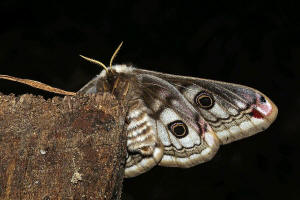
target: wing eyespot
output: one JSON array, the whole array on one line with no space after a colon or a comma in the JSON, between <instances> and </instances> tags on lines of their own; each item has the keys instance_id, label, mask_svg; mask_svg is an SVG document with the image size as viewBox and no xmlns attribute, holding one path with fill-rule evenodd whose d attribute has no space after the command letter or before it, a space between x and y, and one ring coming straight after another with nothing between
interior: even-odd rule
<instances>
[{"instance_id":1,"label":"wing eyespot","mask_svg":"<svg viewBox=\"0 0 300 200\"><path fill-rule=\"evenodd\" d=\"M168 124L168 128L175 137L181 139L179 138L183 138L188 135L188 128L184 122L180 120L175 120L177 121L174 121Z\"/></svg>"},{"instance_id":2,"label":"wing eyespot","mask_svg":"<svg viewBox=\"0 0 300 200\"><path fill-rule=\"evenodd\" d=\"M211 95L205 91L202 91L200 92L195 96L194 101L197 105L204 109L209 109L213 107L215 102L213 97L211 96L213 95Z\"/></svg>"}]
</instances>

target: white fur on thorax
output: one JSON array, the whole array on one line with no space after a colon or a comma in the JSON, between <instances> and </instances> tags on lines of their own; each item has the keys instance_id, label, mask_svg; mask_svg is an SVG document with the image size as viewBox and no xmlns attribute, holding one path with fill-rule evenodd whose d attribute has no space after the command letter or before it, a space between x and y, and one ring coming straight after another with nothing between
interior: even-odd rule
<instances>
[{"instance_id":1,"label":"white fur on thorax","mask_svg":"<svg viewBox=\"0 0 300 200\"><path fill-rule=\"evenodd\" d=\"M132 66L128 66L124 64L120 64L116 65L113 65L111 68L118 73L128 73L132 72L134 68ZM107 73L105 69L103 69L99 75L97 76L101 78L106 76L107 74ZM109 67L108 69L110 69Z\"/></svg>"}]
</instances>

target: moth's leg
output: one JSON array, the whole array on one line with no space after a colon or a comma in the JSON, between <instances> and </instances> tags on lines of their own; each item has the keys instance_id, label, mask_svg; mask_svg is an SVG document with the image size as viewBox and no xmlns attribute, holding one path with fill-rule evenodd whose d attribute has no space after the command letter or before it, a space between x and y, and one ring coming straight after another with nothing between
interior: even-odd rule
<instances>
[{"instance_id":1,"label":"moth's leg","mask_svg":"<svg viewBox=\"0 0 300 200\"><path fill-rule=\"evenodd\" d=\"M130 84L131 83L127 82L123 92L122 97L124 99L128 93L130 85Z\"/></svg>"},{"instance_id":2,"label":"moth's leg","mask_svg":"<svg viewBox=\"0 0 300 200\"><path fill-rule=\"evenodd\" d=\"M138 99L131 103L131 105L127 117L128 124L127 129L127 134L128 138L127 141L128 157L126 162L125 177L133 177L143 173L151 169L161 161L163 154L163 148L158 139L155 121L148 115L149 111L142 100Z\"/></svg>"},{"instance_id":3,"label":"moth's leg","mask_svg":"<svg viewBox=\"0 0 300 200\"><path fill-rule=\"evenodd\" d=\"M118 85L119 83L120 77L118 76L114 83L112 90L112 93L113 95L116 89L117 87L118 89Z\"/></svg>"}]
</instances>

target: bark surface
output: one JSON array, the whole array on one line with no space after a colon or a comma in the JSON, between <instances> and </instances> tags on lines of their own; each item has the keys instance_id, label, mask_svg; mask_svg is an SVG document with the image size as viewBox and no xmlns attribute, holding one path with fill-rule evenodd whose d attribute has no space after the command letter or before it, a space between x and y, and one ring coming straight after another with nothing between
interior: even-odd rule
<instances>
[{"instance_id":1,"label":"bark surface","mask_svg":"<svg viewBox=\"0 0 300 200\"><path fill-rule=\"evenodd\" d=\"M124 123L124 110L120 103L109 94L99 95L77 95L73 97L56 97L46 100L39 96L27 95L17 96L0 94L0 199L42 199L46 200L55 199L120 199L126 154L126 137L123 131Z\"/></svg>"}]
</instances>

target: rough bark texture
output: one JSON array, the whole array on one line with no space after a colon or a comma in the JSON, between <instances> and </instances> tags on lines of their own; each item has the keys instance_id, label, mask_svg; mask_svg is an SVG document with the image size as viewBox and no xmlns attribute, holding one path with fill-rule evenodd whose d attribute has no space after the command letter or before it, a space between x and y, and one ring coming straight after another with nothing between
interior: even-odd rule
<instances>
[{"instance_id":1,"label":"rough bark texture","mask_svg":"<svg viewBox=\"0 0 300 200\"><path fill-rule=\"evenodd\" d=\"M126 138L123 131L124 117L124 110L117 101L110 95L101 95L65 97L64 98L56 97L46 100L39 96L27 95L16 97L12 95L6 96L0 94L0 199L42 199L46 200L55 199L120 199L126 153Z\"/></svg>"}]
</instances>

